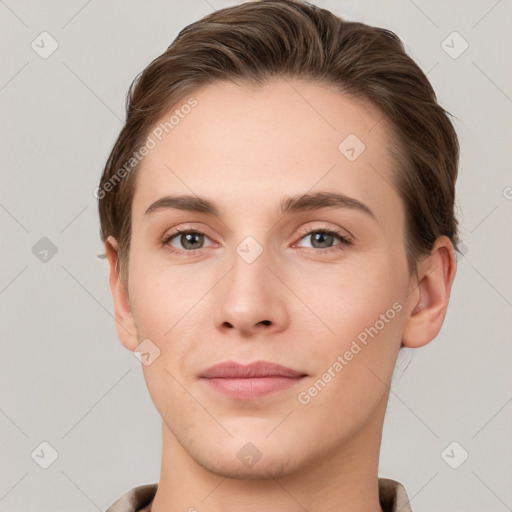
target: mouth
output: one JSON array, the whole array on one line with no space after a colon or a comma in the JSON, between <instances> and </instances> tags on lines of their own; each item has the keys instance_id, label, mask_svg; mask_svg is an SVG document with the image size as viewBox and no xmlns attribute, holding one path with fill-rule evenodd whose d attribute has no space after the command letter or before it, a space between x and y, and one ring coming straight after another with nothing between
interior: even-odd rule
<instances>
[{"instance_id":1,"label":"mouth","mask_svg":"<svg viewBox=\"0 0 512 512\"><path fill-rule=\"evenodd\" d=\"M257 361L245 366L230 360L213 366L199 375L211 390L221 393L231 398L247 400L260 398L297 385L308 374L280 365L265 361Z\"/></svg>"}]
</instances>

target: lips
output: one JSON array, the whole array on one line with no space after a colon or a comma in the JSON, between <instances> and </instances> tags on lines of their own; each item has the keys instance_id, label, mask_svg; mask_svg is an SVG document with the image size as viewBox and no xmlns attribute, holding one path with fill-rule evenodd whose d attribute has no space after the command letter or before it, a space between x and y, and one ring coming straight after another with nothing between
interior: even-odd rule
<instances>
[{"instance_id":1,"label":"lips","mask_svg":"<svg viewBox=\"0 0 512 512\"><path fill-rule=\"evenodd\" d=\"M232 361L228 361L213 366L202 373L199 377L210 378L240 378L277 377L284 377L293 378L307 375L303 372L300 372L274 363L263 361L257 361L247 365L242 365Z\"/></svg>"},{"instance_id":2,"label":"lips","mask_svg":"<svg viewBox=\"0 0 512 512\"><path fill-rule=\"evenodd\" d=\"M257 361L245 366L230 360L211 367L199 375L211 389L233 398L244 399L252 399L259 398L295 385L308 374L281 365L265 361Z\"/></svg>"}]
</instances>

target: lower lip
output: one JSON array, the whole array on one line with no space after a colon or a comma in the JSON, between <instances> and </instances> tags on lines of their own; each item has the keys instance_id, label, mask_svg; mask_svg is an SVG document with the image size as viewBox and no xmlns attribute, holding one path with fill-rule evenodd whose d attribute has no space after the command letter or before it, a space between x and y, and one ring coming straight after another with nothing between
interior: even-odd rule
<instances>
[{"instance_id":1,"label":"lower lip","mask_svg":"<svg viewBox=\"0 0 512 512\"><path fill-rule=\"evenodd\" d=\"M304 378L302 377L296 377L268 376L270 377L248 378L212 378L204 379L210 387L216 391L232 398L248 400L263 397L271 394L294 386Z\"/></svg>"}]
</instances>

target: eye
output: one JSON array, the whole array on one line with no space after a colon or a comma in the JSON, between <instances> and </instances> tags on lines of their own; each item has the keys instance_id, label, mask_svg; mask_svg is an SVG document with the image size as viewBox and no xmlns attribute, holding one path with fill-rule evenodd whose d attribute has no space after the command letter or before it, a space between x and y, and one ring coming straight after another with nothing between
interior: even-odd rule
<instances>
[{"instance_id":1,"label":"eye","mask_svg":"<svg viewBox=\"0 0 512 512\"><path fill-rule=\"evenodd\" d=\"M347 246L351 245L352 243L342 232L327 228L317 228L301 234L301 240L310 240L310 246L305 247L309 249L323 249L323 251L315 251L318 252L328 252L340 250ZM336 238L340 241L338 244L332 245Z\"/></svg>"},{"instance_id":2,"label":"eye","mask_svg":"<svg viewBox=\"0 0 512 512\"><path fill-rule=\"evenodd\" d=\"M309 247L296 244L300 247L316 250L315 253L328 253L333 251L342 250L344 247L352 245L352 241L339 231L328 228L317 228L304 232L300 234L300 240L307 240L309 236L310 243ZM206 234L200 231L191 229L186 230L176 229L161 242L165 246L173 253L183 253L194 254L194 250L199 250L205 248L205 240L209 240ZM332 245L338 239L339 243Z\"/></svg>"},{"instance_id":3,"label":"eye","mask_svg":"<svg viewBox=\"0 0 512 512\"><path fill-rule=\"evenodd\" d=\"M172 250L172 252L191 252L195 250L204 248L204 240L208 238L204 233L196 230L183 230L177 229L163 240L163 245L173 248L177 247L171 242L179 243L182 246L177 248L177 250Z\"/></svg>"}]
</instances>

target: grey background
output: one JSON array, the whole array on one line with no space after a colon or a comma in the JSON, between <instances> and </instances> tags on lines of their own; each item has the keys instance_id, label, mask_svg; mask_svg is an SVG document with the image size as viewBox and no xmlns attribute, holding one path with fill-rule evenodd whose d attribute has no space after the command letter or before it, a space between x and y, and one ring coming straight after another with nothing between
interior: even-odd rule
<instances>
[{"instance_id":1,"label":"grey background","mask_svg":"<svg viewBox=\"0 0 512 512\"><path fill-rule=\"evenodd\" d=\"M106 261L95 256L102 252L94 191L106 159L124 119L125 94L132 78L169 45L180 29L213 10L240 2L221 0L166 1L76 0L65 2L0 0L0 33L2 56L0 83L1 174L0 217L2 232L0 279L1 332L0 511L90 511L103 510L133 486L157 482L160 469L160 419L147 392L139 361L119 343L115 332ZM510 211L512 207L511 143L512 105L511 68L511 0L450 1L402 0L367 1L315 0L317 4L347 18L395 30L433 84L441 104L459 120L455 122L462 148L457 200L464 246L446 320L439 338L423 348L404 352L397 363L383 437L379 475L399 480L405 485L414 511L503 511L512 508L512 445L510 431L512 416L510 369L512 346L510 342L512 297ZM30 45L45 30L59 43L56 51L44 60ZM470 45L457 59L448 54L442 42L456 30ZM50 443L59 456L46 470L39 466L52 453L42 442ZM463 41L448 39L452 53L461 49ZM455 470L447 464L459 463L464 449L470 456ZM57 249L56 254L40 252L49 246L46 236ZM445 452L452 440L461 445Z\"/></svg>"}]
</instances>

